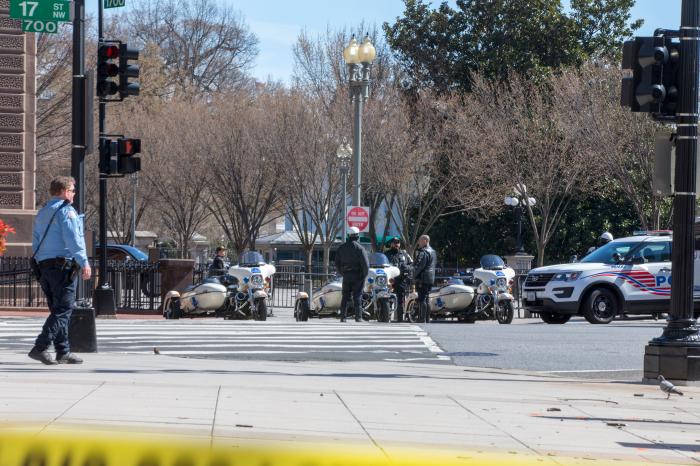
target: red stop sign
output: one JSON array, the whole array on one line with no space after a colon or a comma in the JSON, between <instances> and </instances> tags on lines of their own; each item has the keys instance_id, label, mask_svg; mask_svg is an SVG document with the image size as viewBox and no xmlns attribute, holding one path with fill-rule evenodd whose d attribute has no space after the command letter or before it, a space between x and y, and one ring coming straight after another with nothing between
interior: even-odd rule
<instances>
[{"instance_id":1,"label":"red stop sign","mask_svg":"<svg viewBox=\"0 0 700 466\"><path fill-rule=\"evenodd\" d=\"M361 207L357 206L353 207L348 211L347 222L348 227L356 227L362 232L366 232L368 228L369 224L369 209L366 207Z\"/></svg>"}]
</instances>

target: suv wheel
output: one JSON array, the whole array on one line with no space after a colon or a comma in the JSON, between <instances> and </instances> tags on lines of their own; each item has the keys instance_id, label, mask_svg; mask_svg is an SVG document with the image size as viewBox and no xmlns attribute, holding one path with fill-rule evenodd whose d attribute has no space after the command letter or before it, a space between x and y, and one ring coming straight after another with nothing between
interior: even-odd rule
<instances>
[{"instance_id":1,"label":"suv wheel","mask_svg":"<svg viewBox=\"0 0 700 466\"><path fill-rule=\"evenodd\" d=\"M603 288L599 288L593 290L588 296L584 305L583 314L587 321L592 324L607 324L611 322L619 312L619 306L615 294L610 290Z\"/></svg>"}]
</instances>

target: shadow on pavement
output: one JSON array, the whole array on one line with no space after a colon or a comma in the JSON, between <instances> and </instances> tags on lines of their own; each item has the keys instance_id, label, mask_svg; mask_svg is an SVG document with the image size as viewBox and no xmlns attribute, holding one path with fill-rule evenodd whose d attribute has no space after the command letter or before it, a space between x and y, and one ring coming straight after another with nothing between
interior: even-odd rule
<instances>
[{"instance_id":1,"label":"shadow on pavement","mask_svg":"<svg viewBox=\"0 0 700 466\"><path fill-rule=\"evenodd\" d=\"M700 423L679 421L646 419L628 419L606 418L595 417L577 416L573 417L561 416L550 416L536 415L535 417L554 420L583 421L608 422L609 423L638 423L661 424L688 426L700 426ZM700 451L700 444L695 446L698 451Z\"/></svg>"},{"instance_id":2,"label":"shadow on pavement","mask_svg":"<svg viewBox=\"0 0 700 466\"><path fill-rule=\"evenodd\" d=\"M700 453L700 445L686 444L671 444L665 443L661 444L653 443L640 443L618 442L620 446L631 448L654 449L665 449Z\"/></svg>"},{"instance_id":3,"label":"shadow on pavement","mask_svg":"<svg viewBox=\"0 0 700 466\"><path fill-rule=\"evenodd\" d=\"M502 382L506 383L515 382L525 383L596 384L605 382L593 380L547 378L543 377L536 379L520 379L491 377L452 377L388 373L383 374L371 373L291 373L268 371L222 370L203 369L205 370L181 369L85 369L82 370L68 366L43 366L32 363L0 362L0 373L45 373L52 370L64 373L68 372L76 374L201 374L236 375L288 376L295 377L336 377L343 378L414 379L454 380L490 382L495 383ZM2 366L16 366L18 367L6 368Z\"/></svg>"}]
</instances>

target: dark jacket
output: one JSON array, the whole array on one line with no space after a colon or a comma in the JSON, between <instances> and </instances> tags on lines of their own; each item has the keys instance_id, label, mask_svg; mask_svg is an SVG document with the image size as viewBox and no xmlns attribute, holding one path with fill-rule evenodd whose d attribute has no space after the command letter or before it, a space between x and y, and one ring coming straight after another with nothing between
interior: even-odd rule
<instances>
[{"instance_id":1,"label":"dark jacket","mask_svg":"<svg viewBox=\"0 0 700 466\"><path fill-rule=\"evenodd\" d=\"M339 247L335 255L335 262L338 273L343 276L348 275L353 275L359 277L367 277L369 266L369 262L367 254L364 248L357 241L347 240L344 244Z\"/></svg>"},{"instance_id":2,"label":"dark jacket","mask_svg":"<svg viewBox=\"0 0 700 466\"><path fill-rule=\"evenodd\" d=\"M392 248L386 254L387 257L392 265L400 269L401 275L397 278L400 280L404 280L411 277L412 267L413 261L408 253L404 250L396 250Z\"/></svg>"},{"instance_id":3,"label":"dark jacket","mask_svg":"<svg viewBox=\"0 0 700 466\"><path fill-rule=\"evenodd\" d=\"M424 248L417 249L415 254L414 269L414 279L417 284L433 285L435 281L435 270L437 259L436 252L429 245Z\"/></svg>"},{"instance_id":4,"label":"dark jacket","mask_svg":"<svg viewBox=\"0 0 700 466\"><path fill-rule=\"evenodd\" d=\"M222 257L217 255L214 258L212 263L209 268L210 275L223 275L225 272L225 263Z\"/></svg>"}]
</instances>

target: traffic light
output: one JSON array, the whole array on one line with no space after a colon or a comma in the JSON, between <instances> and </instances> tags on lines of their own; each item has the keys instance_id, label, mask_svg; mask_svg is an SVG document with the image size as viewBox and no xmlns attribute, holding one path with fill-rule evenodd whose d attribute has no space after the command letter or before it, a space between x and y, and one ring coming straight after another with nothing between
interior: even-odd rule
<instances>
[{"instance_id":1,"label":"traffic light","mask_svg":"<svg viewBox=\"0 0 700 466\"><path fill-rule=\"evenodd\" d=\"M138 78L140 74L139 66L134 64L129 64L129 60L138 60L140 53L138 49L129 48L127 44L121 43L119 49L119 93L121 98L123 99L131 95L139 96L140 91L140 87L138 83L134 82L129 82L129 78Z\"/></svg>"},{"instance_id":2,"label":"traffic light","mask_svg":"<svg viewBox=\"0 0 700 466\"><path fill-rule=\"evenodd\" d=\"M621 105L629 108L634 112L652 113L655 118L662 119L671 119L675 116L678 93L678 74L679 46L670 35L659 35L652 37L637 37L633 40L624 42L622 68L628 72L622 81Z\"/></svg>"},{"instance_id":3,"label":"traffic light","mask_svg":"<svg viewBox=\"0 0 700 466\"><path fill-rule=\"evenodd\" d=\"M109 79L119 75L119 66L111 61L120 57L120 50L118 46L113 44L103 44L98 47L97 80L97 96L103 98L108 97L117 93L119 89L117 83Z\"/></svg>"},{"instance_id":4,"label":"traffic light","mask_svg":"<svg viewBox=\"0 0 700 466\"><path fill-rule=\"evenodd\" d=\"M134 157L134 155L141 152L141 140L133 138L121 138L117 140L118 170L120 174L129 174L137 172L141 170L140 157Z\"/></svg>"},{"instance_id":5,"label":"traffic light","mask_svg":"<svg viewBox=\"0 0 700 466\"><path fill-rule=\"evenodd\" d=\"M125 138L121 137L115 140L107 138L101 138L100 143L100 153L99 170L101 175L112 177L120 177L126 174L134 173L141 170L141 161L139 157L133 157L141 152L141 140L133 138Z\"/></svg>"}]
</instances>

